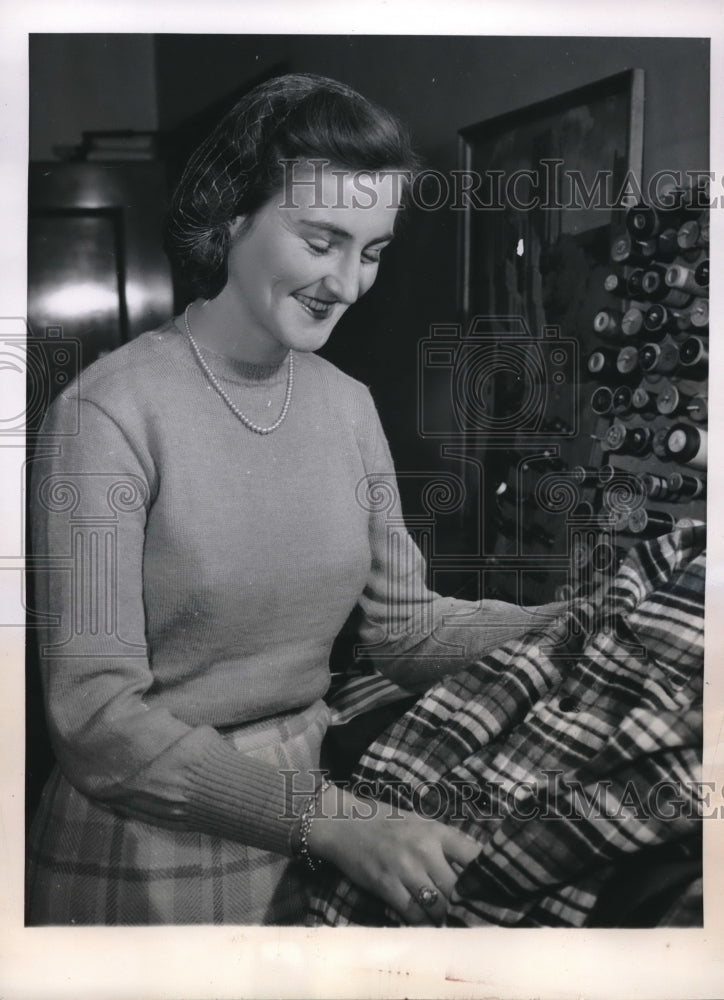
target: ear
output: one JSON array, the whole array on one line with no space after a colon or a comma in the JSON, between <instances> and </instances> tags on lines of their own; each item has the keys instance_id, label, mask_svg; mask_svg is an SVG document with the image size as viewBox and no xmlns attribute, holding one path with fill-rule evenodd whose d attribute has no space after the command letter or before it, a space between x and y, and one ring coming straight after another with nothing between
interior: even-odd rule
<instances>
[{"instance_id":1,"label":"ear","mask_svg":"<svg viewBox=\"0 0 724 1000\"><path fill-rule=\"evenodd\" d=\"M232 241L235 239L246 219L246 215L239 215L232 219L228 224L229 234Z\"/></svg>"}]
</instances>

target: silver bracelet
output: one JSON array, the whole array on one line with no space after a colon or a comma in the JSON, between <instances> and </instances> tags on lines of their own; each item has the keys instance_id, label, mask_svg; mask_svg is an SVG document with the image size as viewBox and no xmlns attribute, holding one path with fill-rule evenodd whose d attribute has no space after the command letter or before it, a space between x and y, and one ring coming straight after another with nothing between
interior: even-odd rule
<instances>
[{"instance_id":1,"label":"silver bracelet","mask_svg":"<svg viewBox=\"0 0 724 1000\"><path fill-rule=\"evenodd\" d=\"M308 839L320 797L331 787L331 783L324 778L316 791L308 800L301 814L299 829L299 836L296 856L305 863L309 871L316 873L319 869L319 863L313 859L309 851Z\"/></svg>"}]
</instances>

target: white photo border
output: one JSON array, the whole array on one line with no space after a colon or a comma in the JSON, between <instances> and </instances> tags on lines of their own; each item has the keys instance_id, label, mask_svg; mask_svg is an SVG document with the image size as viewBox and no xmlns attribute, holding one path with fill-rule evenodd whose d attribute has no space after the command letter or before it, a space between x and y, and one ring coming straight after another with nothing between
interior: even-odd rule
<instances>
[{"instance_id":1,"label":"white photo border","mask_svg":"<svg viewBox=\"0 0 724 1000\"><path fill-rule=\"evenodd\" d=\"M4 675L1 728L0 997L146 1000L150 998L303 997L513 997L667 1000L722 997L724 990L724 823L716 820L705 824L705 928L700 930L508 930L499 928L454 930L369 930L281 928L24 928L22 923L24 650L22 627L4 627L1 653ZM456 0L443 4L378 0L356 3L257 0L253 2L146 0L5 0L0 45L2 161L0 287L3 318L26 315L26 206L28 146L28 35L37 32L229 33L561 35L628 36L711 37L711 167L717 179L724 177L724 12L714 0L691 0L675 7L664 0L609 0L605 4ZM724 531L717 522L724 495L724 406L715 396L710 402L709 542L704 780L724 785L724 673L718 658L724 647ZM0 529L4 553L17 551L22 522L18 494L3 490ZM724 211L712 212L713 241L718 250L724 243ZM721 289L712 284L713 327L724 321ZM715 333L711 350L714 370L724 371L724 353ZM10 598L12 573L0 574L0 610ZM0 483L12 482L5 459L0 448Z\"/></svg>"}]
</instances>

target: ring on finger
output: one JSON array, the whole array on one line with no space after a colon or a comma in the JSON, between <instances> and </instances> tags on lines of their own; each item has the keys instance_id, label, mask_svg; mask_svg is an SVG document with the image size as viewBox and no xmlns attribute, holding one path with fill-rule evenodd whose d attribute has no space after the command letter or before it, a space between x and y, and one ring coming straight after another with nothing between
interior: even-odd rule
<instances>
[{"instance_id":1,"label":"ring on finger","mask_svg":"<svg viewBox=\"0 0 724 1000\"><path fill-rule=\"evenodd\" d=\"M439 898L439 894L436 889L428 885L423 885L418 890L416 897L417 902L425 909L429 909L435 906Z\"/></svg>"}]
</instances>

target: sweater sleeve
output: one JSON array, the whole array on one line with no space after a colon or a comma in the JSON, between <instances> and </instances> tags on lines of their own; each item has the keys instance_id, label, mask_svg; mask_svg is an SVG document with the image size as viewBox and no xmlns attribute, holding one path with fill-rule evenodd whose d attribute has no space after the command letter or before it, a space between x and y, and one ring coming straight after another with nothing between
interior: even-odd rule
<instances>
[{"instance_id":1,"label":"sweater sleeve","mask_svg":"<svg viewBox=\"0 0 724 1000\"><path fill-rule=\"evenodd\" d=\"M145 633L142 569L146 516L153 496L155 471L151 459L98 404L74 398L69 392L59 397L47 414L42 443L32 463L31 510L34 561L36 565L35 603L43 622L37 630L41 672L49 731L61 769L71 783L88 796L104 801L116 810L160 825L181 826L289 855L295 820L294 797L275 768L237 751L211 726L190 726L159 705L150 706L144 698L155 683ZM73 430L78 410L80 431Z\"/></svg>"},{"instance_id":2,"label":"sweater sleeve","mask_svg":"<svg viewBox=\"0 0 724 1000\"><path fill-rule=\"evenodd\" d=\"M413 691L424 690L443 676L455 672L493 648L532 631L543 631L553 626L555 619L569 608L568 602L557 602L528 608L490 598L475 602L440 596L426 587L426 564L419 549L405 528L391 453L372 398L367 394L368 408L362 421L360 441L367 474L362 493L368 500L370 545L372 556L370 576L360 602L362 616L359 631L363 651L372 658L379 670L395 682Z\"/></svg>"}]
</instances>

